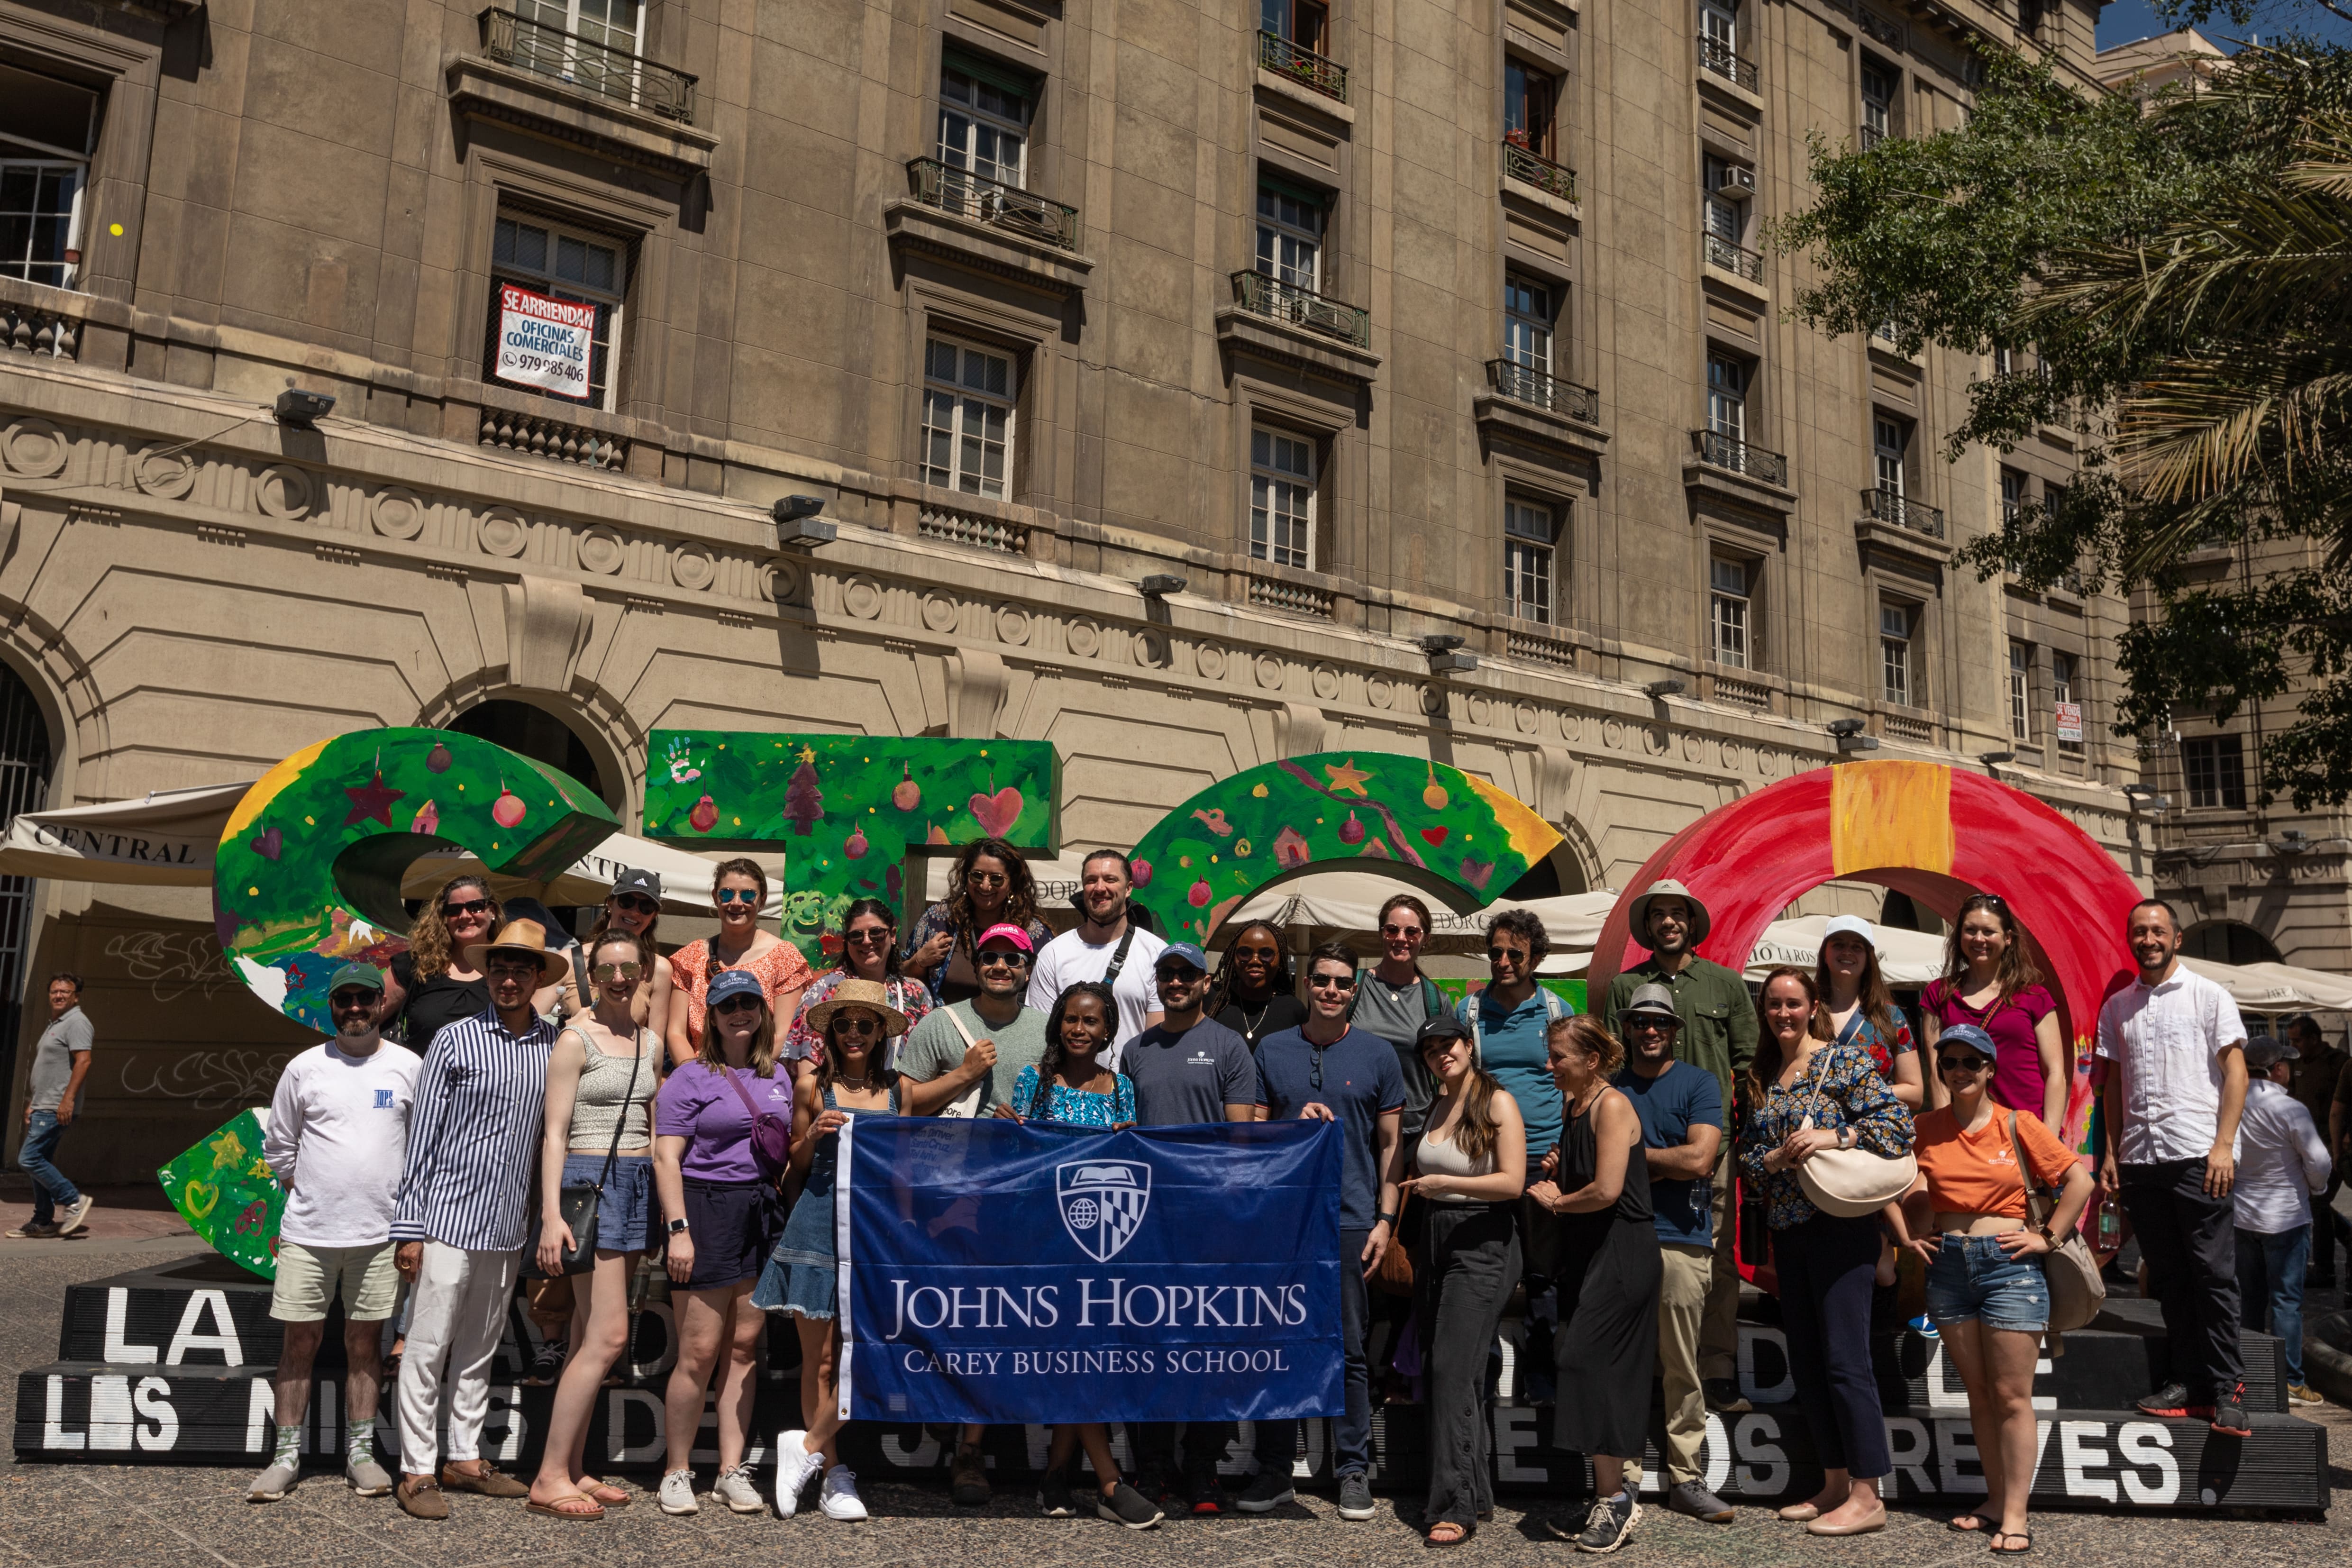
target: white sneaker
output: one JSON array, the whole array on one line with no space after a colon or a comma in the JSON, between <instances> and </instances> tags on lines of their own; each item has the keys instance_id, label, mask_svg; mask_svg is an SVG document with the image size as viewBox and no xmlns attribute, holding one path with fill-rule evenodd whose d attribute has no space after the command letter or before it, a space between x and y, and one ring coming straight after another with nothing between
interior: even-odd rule
<instances>
[{"instance_id":1,"label":"white sneaker","mask_svg":"<svg viewBox=\"0 0 2352 1568\"><path fill-rule=\"evenodd\" d=\"M868 1518L868 1513L856 1489L854 1473L845 1465L835 1465L826 1473L820 1493L820 1509L828 1519L843 1521L863 1521Z\"/></svg>"},{"instance_id":2,"label":"white sneaker","mask_svg":"<svg viewBox=\"0 0 2352 1568\"><path fill-rule=\"evenodd\" d=\"M698 1505L694 1495L692 1473L689 1468L666 1472L659 1485L658 1500L661 1510L669 1515L691 1515L698 1513Z\"/></svg>"},{"instance_id":3,"label":"white sneaker","mask_svg":"<svg viewBox=\"0 0 2352 1568\"><path fill-rule=\"evenodd\" d=\"M806 1430L796 1429L783 1432L777 1440L777 1477L776 1505L780 1515L787 1518L794 1516L798 1509L799 1498L810 1479L823 1468L823 1455L806 1451Z\"/></svg>"},{"instance_id":4,"label":"white sneaker","mask_svg":"<svg viewBox=\"0 0 2352 1568\"><path fill-rule=\"evenodd\" d=\"M740 1514L764 1512L766 1505L758 1493L750 1465L746 1463L722 1472L714 1483L712 1493L732 1511Z\"/></svg>"}]
</instances>

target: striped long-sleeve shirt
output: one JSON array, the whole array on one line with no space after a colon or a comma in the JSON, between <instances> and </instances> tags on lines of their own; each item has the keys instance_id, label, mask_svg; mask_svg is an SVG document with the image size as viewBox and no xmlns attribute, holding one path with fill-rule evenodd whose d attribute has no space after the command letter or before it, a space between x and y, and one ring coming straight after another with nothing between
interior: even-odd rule
<instances>
[{"instance_id":1,"label":"striped long-sleeve shirt","mask_svg":"<svg viewBox=\"0 0 2352 1568\"><path fill-rule=\"evenodd\" d=\"M556 1026L539 1019L520 1035L508 1030L493 1009L442 1028L429 1047L418 1076L404 1164L389 1233L394 1241L428 1239L472 1251L515 1251L525 1240L528 1188L535 1152L541 1136L545 1085Z\"/></svg>"}]
</instances>

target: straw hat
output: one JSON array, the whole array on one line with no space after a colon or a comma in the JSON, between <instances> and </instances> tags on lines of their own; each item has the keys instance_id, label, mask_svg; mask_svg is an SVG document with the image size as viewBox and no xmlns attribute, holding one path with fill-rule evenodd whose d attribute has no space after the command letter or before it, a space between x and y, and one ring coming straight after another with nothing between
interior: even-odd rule
<instances>
[{"instance_id":1,"label":"straw hat","mask_svg":"<svg viewBox=\"0 0 2352 1568\"><path fill-rule=\"evenodd\" d=\"M490 942L468 944L464 951L467 963L473 969L486 971L488 955L499 952L528 953L538 964L541 984L551 982L568 972L568 963L563 953L548 949L545 926L528 918L507 921Z\"/></svg>"},{"instance_id":2,"label":"straw hat","mask_svg":"<svg viewBox=\"0 0 2352 1568\"><path fill-rule=\"evenodd\" d=\"M904 1014L889 1005L887 988L881 983L853 977L838 984L825 1000L810 1008L807 1016L808 1026L815 1035L824 1036L835 1013L846 1006L866 1007L882 1018L884 1037L904 1035L911 1026Z\"/></svg>"}]
</instances>

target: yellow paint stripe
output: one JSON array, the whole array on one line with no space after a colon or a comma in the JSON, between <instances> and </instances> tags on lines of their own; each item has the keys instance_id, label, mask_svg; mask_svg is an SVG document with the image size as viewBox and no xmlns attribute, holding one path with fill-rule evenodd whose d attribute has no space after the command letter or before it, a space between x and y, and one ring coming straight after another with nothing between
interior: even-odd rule
<instances>
[{"instance_id":1,"label":"yellow paint stripe","mask_svg":"<svg viewBox=\"0 0 2352 1568\"><path fill-rule=\"evenodd\" d=\"M1526 804L1474 775L1464 774L1474 791L1490 807L1506 834L1509 848L1531 865L1548 856L1561 841L1561 834Z\"/></svg>"},{"instance_id":2,"label":"yellow paint stripe","mask_svg":"<svg viewBox=\"0 0 2352 1568\"><path fill-rule=\"evenodd\" d=\"M1833 768L1831 825L1833 870L1838 875L1891 867L1922 869L1949 875L1955 856L1955 837L1949 808L1951 776L1948 767L1929 763L1888 761L1843 764Z\"/></svg>"},{"instance_id":3,"label":"yellow paint stripe","mask_svg":"<svg viewBox=\"0 0 2352 1568\"><path fill-rule=\"evenodd\" d=\"M331 737L289 757L264 774L240 801L228 818L221 839L224 843L234 838L248 826L279 793L293 783L335 738Z\"/></svg>"}]
</instances>

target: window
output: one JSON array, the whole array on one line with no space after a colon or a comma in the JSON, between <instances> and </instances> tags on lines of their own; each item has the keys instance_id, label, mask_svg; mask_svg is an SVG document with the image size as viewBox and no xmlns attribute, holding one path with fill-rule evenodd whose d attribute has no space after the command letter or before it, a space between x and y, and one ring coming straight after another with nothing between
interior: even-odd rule
<instances>
[{"instance_id":1,"label":"window","mask_svg":"<svg viewBox=\"0 0 2352 1568\"><path fill-rule=\"evenodd\" d=\"M1261 29L1312 53L1327 54L1328 8L1315 0L1261 0Z\"/></svg>"},{"instance_id":2,"label":"window","mask_svg":"<svg viewBox=\"0 0 2352 1568\"><path fill-rule=\"evenodd\" d=\"M1014 435L1018 370L1010 356L934 336L927 342L920 476L925 484L1001 500L1007 498Z\"/></svg>"},{"instance_id":3,"label":"window","mask_svg":"<svg viewBox=\"0 0 2352 1568\"><path fill-rule=\"evenodd\" d=\"M1018 188L1025 186L1025 154L1034 104L1032 91L1010 72L950 50L945 57L941 75L938 157L947 166Z\"/></svg>"},{"instance_id":4,"label":"window","mask_svg":"<svg viewBox=\"0 0 2352 1568\"><path fill-rule=\"evenodd\" d=\"M1507 57L1505 79L1505 139L1549 161L1557 161L1556 124L1559 87L1558 79L1513 57Z\"/></svg>"},{"instance_id":5,"label":"window","mask_svg":"<svg viewBox=\"0 0 2352 1568\"><path fill-rule=\"evenodd\" d=\"M1751 668L1750 617L1750 563L1716 556L1710 565L1710 656L1717 664L1741 668Z\"/></svg>"},{"instance_id":6,"label":"window","mask_svg":"<svg viewBox=\"0 0 2352 1568\"><path fill-rule=\"evenodd\" d=\"M1865 151L1894 134L1893 111L1901 75L1892 67L1865 56L1860 72L1862 102L1861 145Z\"/></svg>"},{"instance_id":7,"label":"window","mask_svg":"<svg viewBox=\"0 0 2352 1568\"><path fill-rule=\"evenodd\" d=\"M1551 507L1511 499L1505 507L1505 607L1507 615L1548 624L1552 621L1553 563L1556 515Z\"/></svg>"},{"instance_id":8,"label":"window","mask_svg":"<svg viewBox=\"0 0 2352 1568\"><path fill-rule=\"evenodd\" d=\"M1737 55L1738 27L1735 5L1727 0L1702 0L1699 9L1700 35L1703 51L1711 64L1727 63Z\"/></svg>"},{"instance_id":9,"label":"window","mask_svg":"<svg viewBox=\"0 0 2352 1568\"><path fill-rule=\"evenodd\" d=\"M1550 288L1517 275L1507 275L1505 295L1505 327L1504 357L1513 364L1547 376L1552 372L1552 302Z\"/></svg>"},{"instance_id":10,"label":"window","mask_svg":"<svg viewBox=\"0 0 2352 1568\"><path fill-rule=\"evenodd\" d=\"M1993 374L1998 377L2006 377L2016 374L2014 351L2006 345L1997 345L1992 352L1991 358Z\"/></svg>"},{"instance_id":11,"label":"window","mask_svg":"<svg viewBox=\"0 0 2352 1568\"><path fill-rule=\"evenodd\" d=\"M496 221L492 262L491 321L485 374L495 375L499 340L499 283L511 282L553 298L596 307L590 356L588 406L610 412L615 402L615 352L626 288L626 247L614 237L526 215L502 214Z\"/></svg>"},{"instance_id":12,"label":"window","mask_svg":"<svg viewBox=\"0 0 2352 1568\"><path fill-rule=\"evenodd\" d=\"M2000 517L2004 525L2012 525L2017 521L2028 500L2028 481L2025 474L2018 470L2004 468L2000 470Z\"/></svg>"},{"instance_id":13,"label":"window","mask_svg":"<svg viewBox=\"0 0 2352 1568\"><path fill-rule=\"evenodd\" d=\"M515 0L513 9L520 17L552 27L588 42L631 54L642 54L643 6L638 0Z\"/></svg>"},{"instance_id":14,"label":"window","mask_svg":"<svg viewBox=\"0 0 2352 1568\"><path fill-rule=\"evenodd\" d=\"M1256 270L1283 283L1310 292L1321 292L1320 252L1326 216L1322 200L1307 192L1262 180L1258 195L1258 220L1256 235Z\"/></svg>"},{"instance_id":15,"label":"window","mask_svg":"<svg viewBox=\"0 0 2352 1568\"><path fill-rule=\"evenodd\" d=\"M2051 657L2053 698L2059 727L2058 750L2064 754L2080 756L2084 747L2081 737L2082 717L2076 678L2076 659L2073 654L2053 650ZM2075 731L2071 740L2065 732L2068 728Z\"/></svg>"},{"instance_id":16,"label":"window","mask_svg":"<svg viewBox=\"0 0 2352 1568\"><path fill-rule=\"evenodd\" d=\"M1893 704L1910 706L1914 704L1913 655L1912 645L1916 612L1909 606L1890 603L1882 603L1879 613L1881 640L1883 700Z\"/></svg>"},{"instance_id":17,"label":"window","mask_svg":"<svg viewBox=\"0 0 2352 1568\"><path fill-rule=\"evenodd\" d=\"M2242 738L2234 735L2183 740L2181 749L2186 788L2190 807L2242 809L2245 805Z\"/></svg>"},{"instance_id":18,"label":"window","mask_svg":"<svg viewBox=\"0 0 2352 1568\"><path fill-rule=\"evenodd\" d=\"M80 218L91 153L100 122L100 95L76 85L0 65L0 275L70 289L80 274Z\"/></svg>"},{"instance_id":19,"label":"window","mask_svg":"<svg viewBox=\"0 0 2352 1568\"><path fill-rule=\"evenodd\" d=\"M1313 441L1260 426L1252 431L1252 501L1250 554L1255 558L1304 569L1312 569L1316 475L1316 454Z\"/></svg>"},{"instance_id":20,"label":"window","mask_svg":"<svg viewBox=\"0 0 2352 1568\"><path fill-rule=\"evenodd\" d=\"M1709 431L1736 443L1746 442L1745 392L1748 381L1747 367L1738 361L1713 354L1708 359L1707 415Z\"/></svg>"},{"instance_id":21,"label":"window","mask_svg":"<svg viewBox=\"0 0 2352 1568\"><path fill-rule=\"evenodd\" d=\"M1875 416L1873 420L1875 482L1879 491L1898 498L1906 493L1906 468L1910 430L1906 422Z\"/></svg>"},{"instance_id":22,"label":"window","mask_svg":"<svg viewBox=\"0 0 2352 1568\"><path fill-rule=\"evenodd\" d=\"M1703 158L1703 225L1706 236L1736 247L1743 247L1748 203L1728 199L1723 189L1730 164L1726 161L1710 155Z\"/></svg>"},{"instance_id":23,"label":"window","mask_svg":"<svg viewBox=\"0 0 2352 1568\"><path fill-rule=\"evenodd\" d=\"M2016 742L2026 743L2032 741L2031 707L2032 673L2033 658L2032 645L2012 638L2009 646L2009 699L2011 738Z\"/></svg>"}]
</instances>

